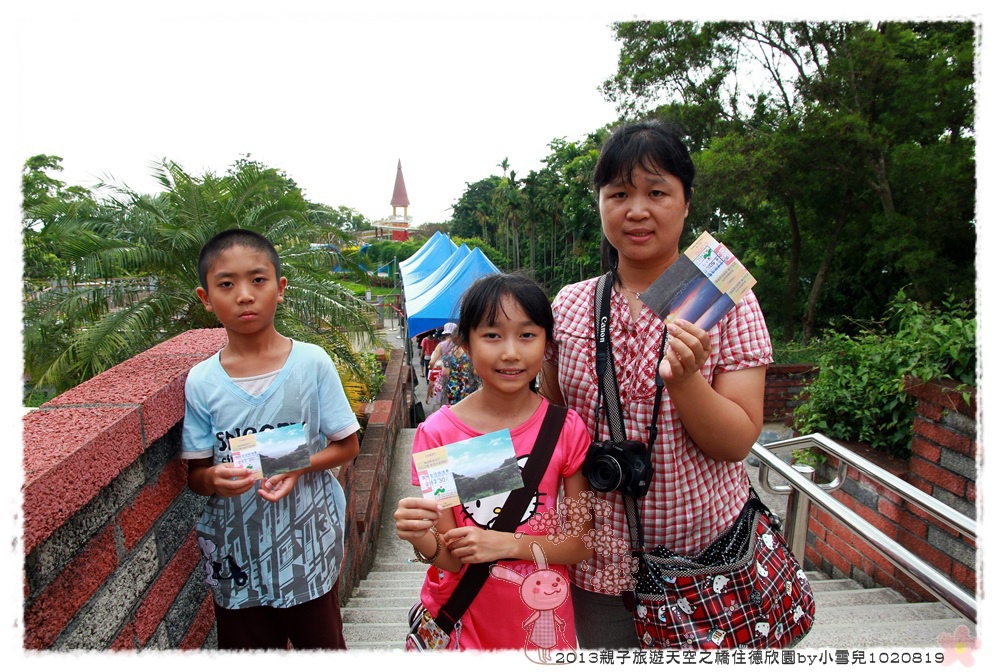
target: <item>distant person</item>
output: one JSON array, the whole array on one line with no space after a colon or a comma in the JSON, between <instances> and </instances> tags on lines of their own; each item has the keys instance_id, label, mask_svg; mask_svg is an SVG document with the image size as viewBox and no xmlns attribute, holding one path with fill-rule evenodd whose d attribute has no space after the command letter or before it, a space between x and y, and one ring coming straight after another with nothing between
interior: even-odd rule
<instances>
[{"instance_id":1,"label":"distant person","mask_svg":"<svg viewBox=\"0 0 1000 672\"><path fill-rule=\"evenodd\" d=\"M647 444L651 426L657 430L651 458L654 470L648 493L637 499L646 548L661 545L684 555L696 555L735 520L749 497L749 482L743 463L762 428L766 365L772 361L772 350L765 320L752 290L708 332L682 319L667 325L638 298L680 255L679 245L693 191L694 165L680 137L663 124L653 121L628 124L614 131L605 142L595 166L594 179L602 228L602 265L612 283L608 336L627 439ZM563 288L554 299L555 347L547 355L542 377L542 392L550 401L578 411L598 440L610 440L607 421L595 419L600 383L596 369L595 296L599 276ZM581 649L639 648L632 612L623 605L620 586L606 580L615 574L608 555L597 553L593 561L572 568L574 610ZM621 492L595 492L594 497L610 505L610 515L595 513L595 529L611 529L617 539L631 540ZM657 370L665 383L658 414L654 416ZM667 339L662 360L659 355L665 335Z\"/></svg>"},{"instance_id":2,"label":"distant person","mask_svg":"<svg viewBox=\"0 0 1000 672\"><path fill-rule=\"evenodd\" d=\"M430 362L433 352L444 336L442 330L433 330L421 339L419 346L422 353L423 365L423 374L427 382L430 366Z\"/></svg>"},{"instance_id":3,"label":"distant person","mask_svg":"<svg viewBox=\"0 0 1000 672\"><path fill-rule=\"evenodd\" d=\"M578 517L574 531L561 528L547 536L544 521L554 519L560 506L586 498L588 483L580 470L591 438L579 416L570 410L563 423L555 450L515 533L490 530L509 493L441 510L435 501L418 497L402 498L394 515L398 537L412 543L418 558L430 563L421 593L422 604L436 617L471 563L492 563L491 573L462 618L458 647L464 650L516 649L540 650L543 655L551 648L576 648L566 565L589 559L592 553L582 540L590 529L589 522ZM482 380L482 387L452 406L438 410L417 427L412 450L416 453L509 428L516 456L528 459L550 404L536 393L535 383L552 330L552 315L547 296L534 281L517 275L492 274L476 280L463 294L455 339L467 351ZM544 565L560 578L545 599L522 601L521 587L513 583ZM412 483L419 486L416 468L412 468ZM542 608L558 602L558 608Z\"/></svg>"},{"instance_id":4,"label":"distant person","mask_svg":"<svg viewBox=\"0 0 1000 672\"><path fill-rule=\"evenodd\" d=\"M359 453L358 421L345 395L338 372L328 354L318 346L289 339L276 331L273 318L286 288L277 253L267 239L249 230L231 229L214 236L202 249L198 262L200 287L195 291L207 311L214 313L227 331L228 343L220 352L193 367L187 377L181 458L188 461L188 487L209 498L196 528L207 583L212 590L219 649L303 649L346 649L339 603L339 576L343 565L345 494L329 469L350 462ZM229 440L303 422L311 466L257 480L248 468L233 466Z\"/></svg>"},{"instance_id":5,"label":"distant person","mask_svg":"<svg viewBox=\"0 0 1000 672\"><path fill-rule=\"evenodd\" d=\"M455 332L450 337L453 345L440 358L442 372L441 377L442 385L442 397L441 404L446 406L456 404L479 388L479 381L475 369L463 344Z\"/></svg>"},{"instance_id":6,"label":"distant person","mask_svg":"<svg viewBox=\"0 0 1000 672\"><path fill-rule=\"evenodd\" d=\"M450 353L455 344L452 336L458 326L453 322L448 322L442 328L442 339L435 348L429 361L428 388L427 397L425 401L443 405L447 404L445 380L442 374L443 358ZM436 370L437 374L433 375Z\"/></svg>"}]
</instances>

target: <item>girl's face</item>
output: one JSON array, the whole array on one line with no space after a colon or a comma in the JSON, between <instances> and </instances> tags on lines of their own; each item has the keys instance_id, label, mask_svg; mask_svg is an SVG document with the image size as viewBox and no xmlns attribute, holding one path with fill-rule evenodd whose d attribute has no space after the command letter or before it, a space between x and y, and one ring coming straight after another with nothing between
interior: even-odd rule
<instances>
[{"instance_id":1,"label":"girl's face","mask_svg":"<svg viewBox=\"0 0 1000 672\"><path fill-rule=\"evenodd\" d=\"M529 318L518 302L505 295L501 300L501 309L497 312L496 323L492 325L481 324L473 329L469 335L466 349L474 369L481 379L484 388L507 393L517 393L529 390L529 385L536 377L541 369L546 343L545 330Z\"/></svg>"},{"instance_id":2,"label":"girl's face","mask_svg":"<svg viewBox=\"0 0 1000 672\"><path fill-rule=\"evenodd\" d=\"M632 174L633 185L621 179L603 186L599 191L599 208L604 234L619 253L619 267L666 269L679 255L679 242L688 209L681 180L665 171L650 172L637 165Z\"/></svg>"}]
</instances>

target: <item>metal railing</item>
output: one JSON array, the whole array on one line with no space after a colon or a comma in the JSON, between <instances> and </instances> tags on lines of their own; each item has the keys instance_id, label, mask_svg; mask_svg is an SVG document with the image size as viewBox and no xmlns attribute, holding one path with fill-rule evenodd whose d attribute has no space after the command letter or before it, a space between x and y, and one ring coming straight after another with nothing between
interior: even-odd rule
<instances>
[{"instance_id":1,"label":"metal railing","mask_svg":"<svg viewBox=\"0 0 1000 672\"><path fill-rule=\"evenodd\" d=\"M752 452L760 461L758 476L761 488L772 494L788 494L789 500L786 511L784 536L794 554L802 563L808 522L808 508L812 502L832 515L935 597L971 621L977 622L977 604L975 598L950 579L829 494L845 483L848 465L929 514L939 521L976 542L977 526L975 521L916 488L822 434L811 434L770 443L765 447L758 443L753 444ZM785 462L775 452L806 448L814 448L837 458L839 462L837 475L832 482L816 485L810 469L802 470ZM768 480L770 470L775 472L787 483L773 486Z\"/></svg>"}]
</instances>

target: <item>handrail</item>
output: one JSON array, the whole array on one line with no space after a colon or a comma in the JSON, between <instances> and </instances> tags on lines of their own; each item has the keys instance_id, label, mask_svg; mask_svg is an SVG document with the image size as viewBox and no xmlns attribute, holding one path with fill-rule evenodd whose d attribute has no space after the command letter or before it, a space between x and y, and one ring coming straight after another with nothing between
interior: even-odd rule
<instances>
[{"instance_id":1,"label":"handrail","mask_svg":"<svg viewBox=\"0 0 1000 672\"><path fill-rule=\"evenodd\" d=\"M861 456L822 434L816 433L768 443L766 449L775 452L779 450L817 447L840 460L840 474L844 473L843 464L850 465L873 480L897 493L904 499L914 504L954 530L975 539L977 538L977 522L915 487ZM820 487L827 489L837 489L844 477L838 473L838 478L833 482Z\"/></svg>"},{"instance_id":2,"label":"handrail","mask_svg":"<svg viewBox=\"0 0 1000 672\"><path fill-rule=\"evenodd\" d=\"M937 598L973 622L977 622L977 604L975 599L952 582L949 578L881 531L820 487L803 476L793 467L772 452L771 447L786 447L793 441L799 446L819 439L822 435L813 435L768 444L767 448L755 442L751 450L760 461L759 477L762 483L766 480L768 469L774 470L794 488L839 520L892 562L897 567ZM890 475L895 481L887 486L893 489L904 482ZM822 436L824 449L833 441ZM954 512L956 517L962 515Z\"/></svg>"}]
</instances>

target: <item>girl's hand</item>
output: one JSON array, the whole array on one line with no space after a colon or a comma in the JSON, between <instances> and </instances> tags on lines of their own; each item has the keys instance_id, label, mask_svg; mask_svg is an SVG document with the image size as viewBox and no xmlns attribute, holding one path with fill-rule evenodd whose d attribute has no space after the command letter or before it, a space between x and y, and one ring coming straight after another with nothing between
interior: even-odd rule
<instances>
[{"instance_id":1,"label":"girl's hand","mask_svg":"<svg viewBox=\"0 0 1000 672\"><path fill-rule=\"evenodd\" d=\"M508 544L513 535L485 530L475 527L455 527L441 536L451 554L463 563L471 563L490 562L513 556Z\"/></svg>"},{"instance_id":2,"label":"girl's hand","mask_svg":"<svg viewBox=\"0 0 1000 672\"><path fill-rule=\"evenodd\" d=\"M290 494L301 473L296 471L275 475L263 481L261 487L258 491L258 494L265 499L272 502L276 502Z\"/></svg>"},{"instance_id":3,"label":"girl's hand","mask_svg":"<svg viewBox=\"0 0 1000 672\"><path fill-rule=\"evenodd\" d=\"M441 510L437 502L417 497L408 497L400 500L394 514L397 536L404 541L414 542L422 538L437 522L441 514Z\"/></svg>"},{"instance_id":4,"label":"girl's hand","mask_svg":"<svg viewBox=\"0 0 1000 672\"><path fill-rule=\"evenodd\" d=\"M231 463L221 463L211 467L211 474L210 483L213 491L221 497L227 498L241 495L251 490L257 479L253 477L250 469L235 466Z\"/></svg>"},{"instance_id":5,"label":"girl's hand","mask_svg":"<svg viewBox=\"0 0 1000 672\"><path fill-rule=\"evenodd\" d=\"M658 368L661 377L665 381L680 381L700 372L708 357L710 349L710 340L707 332L699 327L685 320L679 319L673 322L669 322L665 325L670 334L664 354Z\"/></svg>"}]
</instances>

